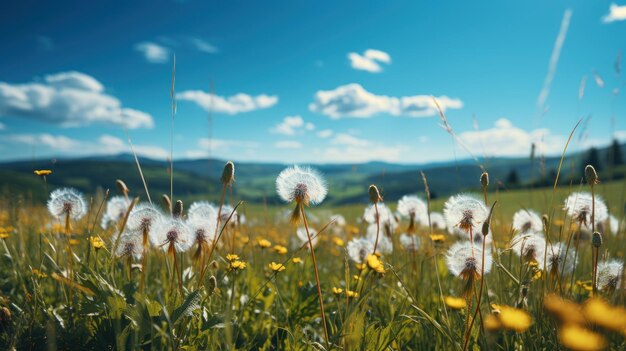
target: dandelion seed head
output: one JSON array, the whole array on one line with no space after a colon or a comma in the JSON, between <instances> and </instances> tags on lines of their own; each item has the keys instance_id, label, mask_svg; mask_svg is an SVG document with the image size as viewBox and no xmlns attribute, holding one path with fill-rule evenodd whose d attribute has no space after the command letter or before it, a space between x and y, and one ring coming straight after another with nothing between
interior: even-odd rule
<instances>
[{"instance_id":1,"label":"dandelion seed head","mask_svg":"<svg viewBox=\"0 0 626 351\"><path fill-rule=\"evenodd\" d=\"M106 209L101 221L101 226L104 230L110 223L117 223L123 219L130 205L130 200L123 196L114 196L109 199L106 206Z\"/></svg>"},{"instance_id":2,"label":"dandelion seed head","mask_svg":"<svg viewBox=\"0 0 626 351\"><path fill-rule=\"evenodd\" d=\"M126 227L131 231L146 232L150 235L154 227L163 219L163 215L159 209L152 205L148 203L141 203L134 207L129 216Z\"/></svg>"},{"instance_id":3,"label":"dandelion seed head","mask_svg":"<svg viewBox=\"0 0 626 351\"><path fill-rule=\"evenodd\" d=\"M198 218L197 216L193 218L188 218L187 222L186 222L197 244L201 244L211 242L215 239L216 217L213 218L213 221Z\"/></svg>"},{"instance_id":4,"label":"dandelion seed head","mask_svg":"<svg viewBox=\"0 0 626 351\"><path fill-rule=\"evenodd\" d=\"M541 216L536 212L532 210L527 210L523 209L516 212L513 217L513 228L519 233L535 232L539 232L543 230L543 222Z\"/></svg>"},{"instance_id":5,"label":"dandelion seed head","mask_svg":"<svg viewBox=\"0 0 626 351\"><path fill-rule=\"evenodd\" d=\"M378 236L378 240L377 251L382 254L387 255L391 254L393 251L393 244L391 238L387 235L381 231ZM370 224L367 228L366 234L366 238L374 244L376 240L376 235L377 229L376 224Z\"/></svg>"},{"instance_id":6,"label":"dandelion seed head","mask_svg":"<svg viewBox=\"0 0 626 351\"><path fill-rule=\"evenodd\" d=\"M597 270L597 287L601 290L613 290L619 288L621 285L621 278L623 270L623 263L617 260L611 260L599 263Z\"/></svg>"},{"instance_id":7,"label":"dandelion seed head","mask_svg":"<svg viewBox=\"0 0 626 351\"><path fill-rule=\"evenodd\" d=\"M398 202L397 210L400 215L405 218L411 218L418 219L423 218L424 214L427 214L427 206L425 202L417 196L405 195Z\"/></svg>"},{"instance_id":8,"label":"dandelion seed head","mask_svg":"<svg viewBox=\"0 0 626 351\"><path fill-rule=\"evenodd\" d=\"M439 212L431 212L430 215L430 222L434 231L437 231L442 232L447 230L447 226L445 218L443 214ZM428 213L424 213L420 221L424 226L428 226L429 224Z\"/></svg>"},{"instance_id":9,"label":"dandelion seed head","mask_svg":"<svg viewBox=\"0 0 626 351\"><path fill-rule=\"evenodd\" d=\"M140 233L129 231L125 231L120 237L116 248L114 253L116 257L131 257L137 260L141 259L143 254L142 234Z\"/></svg>"},{"instance_id":10,"label":"dandelion seed head","mask_svg":"<svg viewBox=\"0 0 626 351\"><path fill-rule=\"evenodd\" d=\"M327 194L327 189L325 181L317 171L308 167L293 166L285 169L278 176L276 180L276 186L277 192L281 199L286 202L291 202L295 201L300 203L317 205L323 201Z\"/></svg>"},{"instance_id":11,"label":"dandelion seed head","mask_svg":"<svg viewBox=\"0 0 626 351\"><path fill-rule=\"evenodd\" d=\"M393 233L397 227L398 223L392 211L383 203L379 203L376 205L378 208L378 217L381 228L387 227L387 230L391 233ZM363 215L363 219L370 224L376 224L376 206L372 205L366 208Z\"/></svg>"},{"instance_id":12,"label":"dandelion seed head","mask_svg":"<svg viewBox=\"0 0 626 351\"><path fill-rule=\"evenodd\" d=\"M555 244L549 244L546 248L546 267L548 272L552 272L565 275L571 273L574 269L577 263L575 259L575 253L572 247L568 249L566 244L562 243ZM541 264L542 260L539 261Z\"/></svg>"},{"instance_id":13,"label":"dandelion seed head","mask_svg":"<svg viewBox=\"0 0 626 351\"><path fill-rule=\"evenodd\" d=\"M307 234L306 229L305 227L299 227L296 231L296 237L298 238L299 244L299 245L303 245L306 244L306 247L309 248L308 243L308 238ZM311 242L313 246L316 246L319 240L318 232L314 229L313 228L309 228L309 234L311 237Z\"/></svg>"},{"instance_id":14,"label":"dandelion seed head","mask_svg":"<svg viewBox=\"0 0 626 351\"><path fill-rule=\"evenodd\" d=\"M78 220L86 214L86 204L83 195L75 189L69 188L62 188L54 191L50 194L50 198L47 204L49 212L55 217L59 219L64 219L68 214L70 218L74 220Z\"/></svg>"},{"instance_id":15,"label":"dandelion seed head","mask_svg":"<svg viewBox=\"0 0 626 351\"><path fill-rule=\"evenodd\" d=\"M463 279L466 274L475 274L479 276L482 270L482 248L475 246L473 248L469 242L462 241L454 244L446 253L446 264L450 273ZM485 251L484 272L486 275L491 269L493 261L490 249L486 249Z\"/></svg>"},{"instance_id":16,"label":"dandelion seed head","mask_svg":"<svg viewBox=\"0 0 626 351\"><path fill-rule=\"evenodd\" d=\"M366 238L354 238L347 243L346 250L349 258L355 263L362 264L369 254L373 252L374 247L374 243Z\"/></svg>"},{"instance_id":17,"label":"dandelion seed head","mask_svg":"<svg viewBox=\"0 0 626 351\"><path fill-rule=\"evenodd\" d=\"M446 220L448 228L457 227L468 234L471 228L474 234L480 233L482 227L482 223L487 219L489 213L482 201L470 196L461 194L450 197L444 205L444 216Z\"/></svg>"},{"instance_id":18,"label":"dandelion seed head","mask_svg":"<svg viewBox=\"0 0 626 351\"><path fill-rule=\"evenodd\" d=\"M410 251L415 251L419 250L420 245L421 241L419 237L415 235L407 234L401 234L399 238L400 243L405 250Z\"/></svg>"},{"instance_id":19,"label":"dandelion seed head","mask_svg":"<svg viewBox=\"0 0 626 351\"><path fill-rule=\"evenodd\" d=\"M543 262L545 251L545 239L542 233L520 233L511 239L511 248L514 253L521 257L538 262Z\"/></svg>"},{"instance_id":20,"label":"dandelion seed head","mask_svg":"<svg viewBox=\"0 0 626 351\"><path fill-rule=\"evenodd\" d=\"M217 211L216 207L212 204L208 202L204 201L200 201L198 202L193 202L190 206L188 211L187 216L189 220L202 220L211 221L215 222L217 218Z\"/></svg>"},{"instance_id":21,"label":"dandelion seed head","mask_svg":"<svg viewBox=\"0 0 626 351\"><path fill-rule=\"evenodd\" d=\"M170 245L174 245L176 252L184 252L188 250L195 241L195 237L188 225L179 219L175 218L166 218L168 219L161 220L151 232L150 239L154 246L161 247L166 251L168 250Z\"/></svg>"},{"instance_id":22,"label":"dandelion seed head","mask_svg":"<svg viewBox=\"0 0 626 351\"><path fill-rule=\"evenodd\" d=\"M591 224L592 208L592 204L595 203L595 224L606 221L608 217L608 208L602 198L595 194L595 201L590 193L586 192L574 192L567 197L564 203L565 211L566 209L568 215L576 221L585 225Z\"/></svg>"}]
</instances>

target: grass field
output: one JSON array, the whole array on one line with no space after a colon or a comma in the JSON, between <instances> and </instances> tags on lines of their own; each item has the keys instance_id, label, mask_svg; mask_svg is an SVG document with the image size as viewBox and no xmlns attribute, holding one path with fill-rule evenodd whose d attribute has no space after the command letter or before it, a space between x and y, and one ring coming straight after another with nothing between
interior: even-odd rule
<instances>
[{"instance_id":1,"label":"grass field","mask_svg":"<svg viewBox=\"0 0 626 351\"><path fill-rule=\"evenodd\" d=\"M214 252L210 249L198 258L195 244L187 253L151 247L145 259L113 254L127 223L123 220L102 230L103 194L88 200L87 214L77 221L54 220L44 205L4 198L0 204L0 262L0 348L4 350L52 349L291 350L437 350L488 349L496 350L619 349L626 347L626 297L620 283L614 291L601 289L594 294L591 284L593 244L580 235L579 227L563 210L563 200L573 191L590 191L584 182L556 188L508 191L488 189L487 204L497 201L491 223L491 234L494 239L493 266L483 277L469 282L451 273L446 264L447 249L463 239L442 231L433 231L423 222L415 232L420 244L418 250L408 250L399 239L410 223L401 221L390 237L394 250L358 264L351 260L345 247L352 239L365 236L368 226L361 219L366 205L306 208L310 228L321 230L315 250L328 333L327 341L320 313L315 276L307 241L298 240L295 226L280 214L293 209L293 204L278 207L243 203L237 210L246 216L246 223L221 222L222 233ZM510 249L513 213L521 209L534 209L548 218L545 236L548 243L564 242L576 253L577 261L573 273L544 271L543 262L523 260ZM625 181L595 185L596 194L605 199L611 213L624 222ZM598 260L624 259L626 233L622 228L617 234L603 233ZM342 214L347 220L346 225L328 224L332 214ZM442 212L446 198L432 202L431 211ZM476 195L483 200L480 183L476 178ZM397 199L384 199L394 211Z\"/></svg>"}]
</instances>

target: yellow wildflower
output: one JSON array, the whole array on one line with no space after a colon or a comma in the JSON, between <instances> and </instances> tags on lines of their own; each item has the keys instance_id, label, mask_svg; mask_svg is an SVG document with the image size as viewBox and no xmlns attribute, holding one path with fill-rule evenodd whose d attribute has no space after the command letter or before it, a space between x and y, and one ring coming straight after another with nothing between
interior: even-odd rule
<instances>
[{"instance_id":1,"label":"yellow wildflower","mask_svg":"<svg viewBox=\"0 0 626 351\"><path fill-rule=\"evenodd\" d=\"M7 231L6 231L2 228L0 228L0 239L5 239L9 237L9 235Z\"/></svg>"},{"instance_id":2,"label":"yellow wildflower","mask_svg":"<svg viewBox=\"0 0 626 351\"><path fill-rule=\"evenodd\" d=\"M353 279L356 281L362 280L360 279L362 278L358 275L353 275Z\"/></svg>"},{"instance_id":3,"label":"yellow wildflower","mask_svg":"<svg viewBox=\"0 0 626 351\"><path fill-rule=\"evenodd\" d=\"M235 261L231 261L229 265L229 270L242 270L246 268L247 266L248 265L244 262L239 260L233 260Z\"/></svg>"},{"instance_id":4,"label":"yellow wildflower","mask_svg":"<svg viewBox=\"0 0 626 351\"><path fill-rule=\"evenodd\" d=\"M450 296L446 296L444 299L445 304L450 308L456 310L461 310L466 307L466 300L463 298Z\"/></svg>"},{"instance_id":5,"label":"yellow wildflower","mask_svg":"<svg viewBox=\"0 0 626 351\"><path fill-rule=\"evenodd\" d=\"M104 248L105 244L103 240L99 237L97 236L93 236L88 238L92 247L97 250L100 249Z\"/></svg>"},{"instance_id":6,"label":"yellow wildflower","mask_svg":"<svg viewBox=\"0 0 626 351\"><path fill-rule=\"evenodd\" d=\"M335 245L343 247L344 246L344 242L341 238L337 237L333 237L333 242Z\"/></svg>"},{"instance_id":7,"label":"yellow wildflower","mask_svg":"<svg viewBox=\"0 0 626 351\"><path fill-rule=\"evenodd\" d=\"M498 317L494 314L490 314L486 316L486 317L483 324L486 330L491 331L499 330L502 326L500 321Z\"/></svg>"},{"instance_id":8,"label":"yellow wildflower","mask_svg":"<svg viewBox=\"0 0 626 351\"><path fill-rule=\"evenodd\" d=\"M293 257L292 260L293 263L298 264L296 263L301 263L303 262L301 258L297 257Z\"/></svg>"},{"instance_id":9,"label":"yellow wildflower","mask_svg":"<svg viewBox=\"0 0 626 351\"><path fill-rule=\"evenodd\" d=\"M267 248L271 247L271 245L272 245L270 241L265 239L260 239L257 244L258 244L258 246L264 249Z\"/></svg>"},{"instance_id":10,"label":"yellow wildflower","mask_svg":"<svg viewBox=\"0 0 626 351\"><path fill-rule=\"evenodd\" d=\"M385 273L384 267L382 262L381 262L377 256L373 255L368 255L367 260L367 266L374 271L378 273Z\"/></svg>"},{"instance_id":11,"label":"yellow wildflower","mask_svg":"<svg viewBox=\"0 0 626 351\"><path fill-rule=\"evenodd\" d=\"M443 243L445 240L445 236L442 234L432 234L431 233L430 238L434 243Z\"/></svg>"},{"instance_id":12,"label":"yellow wildflower","mask_svg":"<svg viewBox=\"0 0 626 351\"><path fill-rule=\"evenodd\" d=\"M39 278L46 278L47 276L47 274L40 271L40 270L33 268L31 270L34 275Z\"/></svg>"},{"instance_id":13,"label":"yellow wildflower","mask_svg":"<svg viewBox=\"0 0 626 351\"><path fill-rule=\"evenodd\" d=\"M345 290L345 292L346 296L350 298L354 298L358 297L358 293L354 291L349 290Z\"/></svg>"},{"instance_id":14,"label":"yellow wildflower","mask_svg":"<svg viewBox=\"0 0 626 351\"><path fill-rule=\"evenodd\" d=\"M549 294L544 299L544 308L551 314L562 322L567 323L583 324L585 321L581 311L580 306L573 302L562 298L555 294Z\"/></svg>"},{"instance_id":15,"label":"yellow wildflower","mask_svg":"<svg viewBox=\"0 0 626 351\"><path fill-rule=\"evenodd\" d=\"M280 272L286 269L284 265L279 263L272 262L268 265L271 270L276 272Z\"/></svg>"},{"instance_id":16,"label":"yellow wildflower","mask_svg":"<svg viewBox=\"0 0 626 351\"><path fill-rule=\"evenodd\" d=\"M226 260L231 262L234 261L239 260L239 256L236 254L227 254L226 256Z\"/></svg>"},{"instance_id":17,"label":"yellow wildflower","mask_svg":"<svg viewBox=\"0 0 626 351\"><path fill-rule=\"evenodd\" d=\"M513 330L519 332L523 332L527 330L532 324L532 318L526 311L508 306L502 306L498 315L499 320L502 325L505 329Z\"/></svg>"},{"instance_id":18,"label":"yellow wildflower","mask_svg":"<svg viewBox=\"0 0 626 351\"><path fill-rule=\"evenodd\" d=\"M361 271L365 269L368 266L364 263L358 264L357 262L356 267L357 269Z\"/></svg>"},{"instance_id":19,"label":"yellow wildflower","mask_svg":"<svg viewBox=\"0 0 626 351\"><path fill-rule=\"evenodd\" d=\"M583 313L587 321L605 328L619 332L626 330L626 310L622 307L615 307L603 300L599 298L591 298L583 304Z\"/></svg>"},{"instance_id":20,"label":"yellow wildflower","mask_svg":"<svg viewBox=\"0 0 626 351\"><path fill-rule=\"evenodd\" d=\"M561 227L565 224L563 220L561 219L555 219L553 222L554 225L557 226Z\"/></svg>"},{"instance_id":21,"label":"yellow wildflower","mask_svg":"<svg viewBox=\"0 0 626 351\"><path fill-rule=\"evenodd\" d=\"M74 246L79 244L80 242L79 240L75 239L70 239L69 242L70 245Z\"/></svg>"},{"instance_id":22,"label":"yellow wildflower","mask_svg":"<svg viewBox=\"0 0 626 351\"><path fill-rule=\"evenodd\" d=\"M44 176L49 175L53 172L51 170L45 169L43 170L35 170L34 173L39 176Z\"/></svg>"},{"instance_id":23,"label":"yellow wildflower","mask_svg":"<svg viewBox=\"0 0 626 351\"><path fill-rule=\"evenodd\" d=\"M343 293L343 289L342 288L332 287L332 293L336 295L339 295Z\"/></svg>"},{"instance_id":24,"label":"yellow wildflower","mask_svg":"<svg viewBox=\"0 0 626 351\"><path fill-rule=\"evenodd\" d=\"M590 351L603 349L606 345L606 342L603 336L576 324L566 324L560 329L559 336L561 343L566 347L573 350Z\"/></svg>"},{"instance_id":25,"label":"yellow wildflower","mask_svg":"<svg viewBox=\"0 0 626 351\"><path fill-rule=\"evenodd\" d=\"M288 251L286 247L281 245L275 245L273 249L277 252L277 253L282 255L287 253Z\"/></svg>"},{"instance_id":26,"label":"yellow wildflower","mask_svg":"<svg viewBox=\"0 0 626 351\"><path fill-rule=\"evenodd\" d=\"M593 290L592 284L591 280L583 281L578 280L577 282L576 280L576 285L580 288L588 292Z\"/></svg>"}]
</instances>

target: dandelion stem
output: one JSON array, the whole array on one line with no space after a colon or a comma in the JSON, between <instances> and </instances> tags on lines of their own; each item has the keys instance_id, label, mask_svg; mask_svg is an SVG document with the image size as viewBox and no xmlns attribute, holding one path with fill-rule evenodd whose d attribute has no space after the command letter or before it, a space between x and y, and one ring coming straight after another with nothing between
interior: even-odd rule
<instances>
[{"instance_id":1,"label":"dandelion stem","mask_svg":"<svg viewBox=\"0 0 626 351\"><path fill-rule=\"evenodd\" d=\"M312 242L304 209L304 204L300 201L299 205L308 239L311 256L313 264L316 282L321 315L325 339L327 345L327 349L330 349L330 342L327 328L322 295L320 282L316 259Z\"/></svg>"},{"instance_id":2,"label":"dandelion stem","mask_svg":"<svg viewBox=\"0 0 626 351\"><path fill-rule=\"evenodd\" d=\"M376 253L379 237L380 229L380 227L379 212L376 201L374 204L374 205L376 216L376 229L377 227L376 233L376 237L374 245L373 254L374 256Z\"/></svg>"}]
</instances>

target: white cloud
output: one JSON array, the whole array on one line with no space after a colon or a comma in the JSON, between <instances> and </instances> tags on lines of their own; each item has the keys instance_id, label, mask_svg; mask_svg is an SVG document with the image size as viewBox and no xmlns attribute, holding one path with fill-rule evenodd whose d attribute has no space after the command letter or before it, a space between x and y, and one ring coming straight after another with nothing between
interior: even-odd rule
<instances>
[{"instance_id":1,"label":"white cloud","mask_svg":"<svg viewBox=\"0 0 626 351\"><path fill-rule=\"evenodd\" d=\"M286 116L282 121L269 131L273 133L291 136L298 133L302 133L304 130L311 131L315 129L315 126L310 122L305 123L302 117L298 115L293 116Z\"/></svg>"},{"instance_id":2,"label":"white cloud","mask_svg":"<svg viewBox=\"0 0 626 351\"><path fill-rule=\"evenodd\" d=\"M626 5L620 6L614 3L612 3L609 9L609 13L602 18L603 23L610 23L612 22L626 20Z\"/></svg>"},{"instance_id":3,"label":"white cloud","mask_svg":"<svg viewBox=\"0 0 626 351\"><path fill-rule=\"evenodd\" d=\"M281 149L298 149L302 147L302 145L300 142L288 140L283 140L285 141L278 141L274 143L274 147Z\"/></svg>"},{"instance_id":4,"label":"white cloud","mask_svg":"<svg viewBox=\"0 0 626 351\"><path fill-rule=\"evenodd\" d=\"M615 131L613 137L619 141L620 142L626 142L626 130L621 130L619 131Z\"/></svg>"},{"instance_id":5,"label":"white cloud","mask_svg":"<svg viewBox=\"0 0 626 351\"><path fill-rule=\"evenodd\" d=\"M259 146L257 142L240 140L213 139L203 138L200 138L197 143L198 147L208 149L209 147L214 150L218 149L223 150L233 147L248 148L255 148Z\"/></svg>"},{"instance_id":6,"label":"white cloud","mask_svg":"<svg viewBox=\"0 0 626 351\"><path fill-rule=\"evenodd\" d=\"M206 111L210 111L232 115L261 109L265 109L274 106L278 101L278 97L274 95L269 95L263 94L255 96L251 96L243 93L239 93L228 97L224 97L217 95L208 93L198 90L188 90L176 94L177 99L183 101L190 101L195 103Z\"/></svg>"},{"instance_id":7,"label":"white cloud","mask_svg":"<svg viewBox=\"0 0 626 351\"><path fill-rule=\"evenodd\" d=\"M326 130L322 130L317 133L317 136L321 138L327 138L331 137L334 133L333 131L329 129L324 129Z\"/></svg>"},{"instance_id":8,"label":"white cloud","mask_svg":"<svg viewBox=\"0 0 626 351\"><path fill-rule=\"evenodd\" d=\"M435 115L438 111L431 95L422 95L395 97L382 95L376 95L367 91L360 85L356 83L352 83L342 86L340 86L333 90L323 91L318 91L315 95L314 102L308 105L311 111L320 113L328 116L334 119L345 117L368 118L378 114L389 114L395 116L425 117ZM460 99L450 98L446 96L435 97L444 112L448 109L459 109L463 107L463 103Z\"/></svg>"},{"instance_id":9,"label":"white cloud","mask_svg":"<svg viewBox=\"0 0 626 351\"><path fill-rule=\"evenodd\" d=\"M156 43L147 41L145 42L137 43L134 47L135 50L143 54L144 58L149 62L154 63L164 63L168 62L170 53L169 49Z\"/></svg>"},{"instance_id":10,"label":"white cloud","mask_svg":"<svg viewBox=\"0 0 626 351\"><path fill-rule=\"evenodd\" d=\"M6 128L6 127L1 121L0 123L0 130L5 130Z\"/></svg>"},{"instance_id":11,"label":"white cloud","mask_svg":"<svg viewBox=\"0 0 626 351\"><path fill-rule=\"evenodd\" d=\"M359 163L371 161L380 161L393 162L402 161L402 157L406 151L405 147L399 146L369 145L365 146L329 147L322 150L321 151L320 159L324 159L324 162L337 163Z\"/></svg>"},{"instance_id":12,"label":"white cloud","mask_svg":"<svg viewBox=\"0 0 626 351\"><path fill-rule=\"evenodd\" d=\"M193 47L197 50L201 52L212 54L218 53L219 49L213 45L199 38L189 38L190 42Z\"/></svg>"},{"instance_id":13,"label":"white cloud","mask_svg":"<svg viewBox=\"0 0 626 351\"><path fill-rule=\"evenodd\" d=\"M572 13L572 9L567 9L564 13L558 35L554 45L550 60L547 74L544 80L542 89L537 99L537 106L540 110L544 110L544 105L548 97L550 90L550 88L556 72L561 51L563 45L567 34Z\"/></svg>"},{"instance_id":14,"label":"white cloud","mask_svg":"<svg viewBox=\"0 0 626 351\"><path fill-rule=\"evenodd\" d=\"M468 131L460 133L458 136L463 143L473 152L481 154L483 153L487 156L526 156L530 154L532 142L536 144L536 151L541 154L557 154L562 151L565 144L563 137L551 134L549 130L545 129L538 129L531 131L526 131L515 126L508 119L502 118L496 121L493 128L480 131Z\"/></svg>"},{"instance_id":15,"label":"white cloud","mask_svg":"<svg viewBox=\"0 0 626 351\"><path fill-rule=\"evenodd\" d=\"M377 73L383 71L380 63L391 64L391 58L389 54L385 52L379 50L371 49L367 49L363 55L354 52L348 53L348 59L350 60L351 66L354 69L367 71L373 73Z\"/></svg>"},{"instance_id":16,"label":"white cloud","mask_svg":"<svg viewBox=\"0 0 626 351\"><path fill-rule=\"evenodd\" d=\"M152 128L154 124L152 117L147 113L137 110L123 107L118 99L105 93L103 85L93 77L79 72L72 71L44 76L44 83L34 82L19 84L0 82L0 116L25 117L56 124L66 127L74 127L96 123L123 125L130 129L143 128Z\"/></svg>"},{"instance_id":17,"label":"white cloud","mask_svg":"<svg viewBox=\"0 0 626 351\"><path fill-rule=\"evenodd\" d=\"M121 139L107 134L102 135L95 141L85 141L74 139L61 135L54 135L47 133L41 133L39 134L16 134L5 136L7 141L31 146L46 150L66 155L76 156L95 155L113 155L131 152L130 146ZM134 145L134 149L137 154L141 156L157 159L165 159L169 156L169 152L157 146L141 145Z\"/></svg>"},{"instance_id":18,"label":"white cloud","mask_svg":"<svg viewBox=\"0 0 626 351\"><path fill-rule=\"evenodd\" d=\"M343 133L339 133L331 140L331 144L337 145L360 146L366 146L370 143L366 140L357 138L351 135Z\"/></svg>"}]
</instances>

